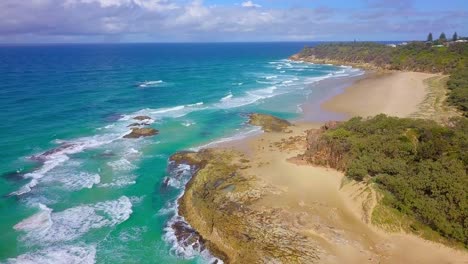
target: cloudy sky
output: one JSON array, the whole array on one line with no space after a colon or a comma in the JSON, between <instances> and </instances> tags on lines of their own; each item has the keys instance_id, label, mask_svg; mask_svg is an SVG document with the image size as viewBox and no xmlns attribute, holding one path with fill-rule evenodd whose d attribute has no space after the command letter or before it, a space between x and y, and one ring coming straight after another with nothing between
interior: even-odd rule
<instances>
[{"instance_id":1,"label":"cloudy sky","mask_svg":"<svg viewBox=\"0 0 468 264\"><path fill-rule=\"evenodd\" d=\"M460 35L468 36L468 0L302 0L0 0L0 43L94 42L208 42L231 41L271 41L358 40L403 40L424 39L428 32L433 32L436 37L443 31L450 37L455 30Z\"/></svg>"}]
</instances>

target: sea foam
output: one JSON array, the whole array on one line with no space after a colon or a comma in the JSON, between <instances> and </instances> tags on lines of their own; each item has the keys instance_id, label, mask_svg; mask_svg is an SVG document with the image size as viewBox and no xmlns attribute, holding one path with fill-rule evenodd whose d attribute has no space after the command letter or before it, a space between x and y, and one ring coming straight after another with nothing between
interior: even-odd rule
<instances>
[{"instance_id":1,"label":"sea foam","mask_svg":"<svg viewBox=\"0 0 468 264\"><path fill-rule=\"evenodd\" d=\"M34 252L21 255L16 258L7 259L7 263L12 264L48 264L52 263L57 264L90 264L95 263L96 251L95 246L91 245L69 245L65 246L55 246L40 250Z\"/></svg>"},{"instance_id":2,"label":"sea foam","mask_svg":"<svg viewBox=\"0 0 468 264\"><path fill-rule=\"evenodd\" d=\"M97 229L105 227L113 227L127 220L132 213L132 204L128 197L122 195L119 199L74 207L58 212L53 212L53 210L44 205L39 204L39 212L23 220L14 226L15 230L25 232L20 238L23 242L33 244L38 244L42 245L74 240L93 229Z\"/></svg>"}]
</instances>

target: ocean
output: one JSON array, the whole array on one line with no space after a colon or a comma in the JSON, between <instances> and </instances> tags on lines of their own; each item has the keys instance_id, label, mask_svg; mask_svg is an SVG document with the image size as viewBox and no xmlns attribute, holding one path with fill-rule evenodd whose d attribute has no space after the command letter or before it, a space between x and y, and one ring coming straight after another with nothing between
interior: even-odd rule
<instances>
[{"instance_id":1,"label":"ocean","mask_svg":"<svg viewBox=\"0 0 468 264\"><path fill-rule=\"evenodd\" d=\"M297 119L302 115L301 105L311 97L318 102L336 93L336 87L316 87L321 80L357 76L364 72L345 66L319 65L287 60L289 56L314 43L201 43L197 44L116 44L0 46L0 175L0 262L9 263L205 263L210 261L209 253L180 247L174 241L174 235L169 225L176 212L176 199L181 195L187 177L182 181L169 180L168 159L173 153L183 150L194 150L217 143L260 133L259 129L246 124L248 113L257 112L273 114L282 118ZM152 120L150 126L159 130L159 134L153 137L134 139L123 138L130 130L129 126L137 115L151 116ZM317 110L311 117L317 121L327 120L332 114Z\"/></svg>"}]
</instances>

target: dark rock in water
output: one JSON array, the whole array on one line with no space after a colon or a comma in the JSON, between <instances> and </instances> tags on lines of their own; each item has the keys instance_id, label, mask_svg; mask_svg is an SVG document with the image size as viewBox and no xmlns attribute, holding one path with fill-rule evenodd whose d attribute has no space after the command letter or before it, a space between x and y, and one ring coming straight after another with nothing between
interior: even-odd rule
<instances>
[{"instance_id":1,"label":"dark rock in water","mask_svg":"<svg viewBox=\"0 0 468 264\"><path fill-rule=\"evenodd\" d=\"M149 120L153 119L151 117L147 116L137 116L132 119L134 119L140 121Z\"/></svg>"},{"instance_id":2,"label":"dark rock in water","mask_svg":"<svg viewBox=\"0 0 468 264\"><path fill-rule=\"evenodd\" d=\"M199 252L203 251L205 248L203 239L198 232L188 225L185 221L181 220L178 220L173 223L172 223L171 227L174 231L175 236L180 246L186 248L190 247Z\"/></svg>"},{"instance_id":3,"label":"dark rock in water","mask_svg":"<svg viewBox=\"0 0 468 264\"><path fill-rule=\"evenodd\" d=\"M266 114L253 113L249 115L249 124L257 126L259 126L266 132L290 132L290 131L289 127L293 125L292 124L286 120L278 118L274 116Z\"/></svg>"},{"instance_id":4,"label":"dark rock in water","mask_svg":"<svg viewBox=\"0 0 468 264\"><path fill-rule=\"evenodd\" d=\"M146 137L155 135L159 134L159 131L153 128L132 128L132 132L124 136L124 138L135 138Z\"/></svg>"},{"instance_id":5,"label":"dark rock in water","mask_svg":"<svg viewBox=\"0 0 468 264\"><path fill-rule=\"evenodd\" d=\"M1 174L1 177L11 181L20 181L24 179L23 177L24 173L20 171L12 171L8 172Z\"/></svg>"},{"instance_id":6,"label":"dark rock in water","mask_svg":"<svg viewBox=\"0 0 468 264\"><path fill-rule=\"evenodd\" d=\"M163 181L162 186L163 187L165 188L169 186L170 178L169 177L165 177Z\"/></svg>"},{"instance_id":7,"label":"dark rock in water","mask_svg":"<svg viewBox=\"0 0 468 264\"><path fill-rule=\"evenodd\" d=\"M50 150L46 151L39 155L32 156L31 159L34 160L42 162L44 161L50 156L57 153L62 152L68 149L72 148L76 146L76 144L70 143L64 143L59 146Z\"/></svg>"},{"instance_id":8,"label":"dark rock in water","mask_svg":"<svg viewBox=\"0 0 468 264\"><path fill-rule=\"evenodd\" d=\"M104 152L99 154L98 157L105 158L109 158L114 157L117 155L110 151L106 151Z\"/></svg>"},{"instance_id":9,"label":"dark rock in water","mask_svg":"<svg viewBox=\"0 0 468 264\"><path fill-rule=\"evenodd\" d=\"M143 126L147 126L150 124L144 123L133 123L127 126L128 127L136 127Z\"/></svg>"},{"instance_id":10,"label":"dark rock in water","mask_svg":"<svg viewBox=\"0 0 468 264\"><path fill-rule=\"evenodd\" d=\"M114 122L119 120L124 116L121 114L117 113L113 113L104 117L105 121L110 122Z\"/></svg>"}]
</instances>

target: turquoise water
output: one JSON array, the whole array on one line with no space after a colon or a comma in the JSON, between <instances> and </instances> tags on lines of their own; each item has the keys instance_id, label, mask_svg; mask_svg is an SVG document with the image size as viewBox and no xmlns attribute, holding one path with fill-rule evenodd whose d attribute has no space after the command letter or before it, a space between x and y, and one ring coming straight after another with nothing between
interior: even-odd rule
<instances>
[{"instance_id":1,"label":"turquoise water","mask_svg":"<svg viewBox=\"0 0 468 264\"><path fill-rule=\"evenodd\" d=\"M167 169L169 156L179 150L192 149L257 133L258 129L246 125L246 113L253 112L271 113L284 118L297 118L301 113L301 104L308 98L322 99L337 91L330 89L314 89L314 84L323 79L345 77L362 73L352 68L291 62L285 59L303 47L305 43L253 43L249 44L156 44L0 46L0 146L3 150L0 158L0 262L30 263L204 263L210 258L205 254L178 247L173 242L168 222L175 214L175 200L182 192L184 181L170 180L167 187L164 182L169 173ZM129 130L128 126L136 115L148 115L155 121L149 125L160 130L160 134L151 138L133 139L122 138ZM327 113L316 112L316 120L327 119Z\"/></svg>"}]
</instances>

